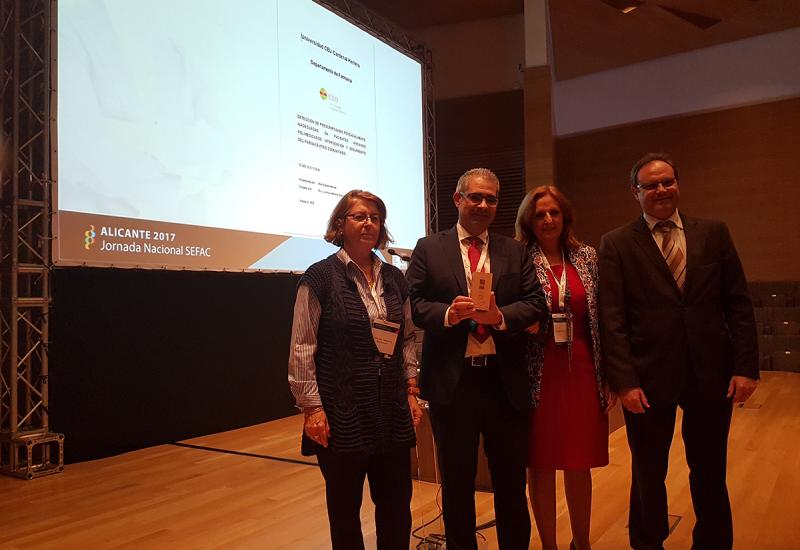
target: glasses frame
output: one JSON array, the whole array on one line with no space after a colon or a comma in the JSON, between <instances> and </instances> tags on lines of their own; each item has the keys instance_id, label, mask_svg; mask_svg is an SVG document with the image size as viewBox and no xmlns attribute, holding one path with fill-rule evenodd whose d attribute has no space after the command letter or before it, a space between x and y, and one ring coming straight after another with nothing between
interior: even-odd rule
<instances>
[{"instance_id":1,"label":"glasses frame","mask_svg":"<svg viewBox=\"0 0 800 550\"><path fill-rule=\"evenodd\" d=\"M379 214L353 213L349 213L344 216L346 218L351 218L354 222L359 223L364 223L368 220L375 225L381 226L382 220ZM363 216L364 218L362 221L357 218L360 217Z\"/></svg>"},{"instance_id":2,"label":"glasses frame","mask_svg":"<svg viewBox=\"0 0 800 550\"><path fill-rule=\"evenodd\" d=\"M638 190L643 190L649 192L657 190L659 186L663 187L665 190L671 188L677 184L677 178L666 178L668 179L661 180L647 184L641 184L637 183L636 188Z\"/></svg>"},{"instance_id":3,"label":"glasses frame","mask_svg":"<svg viewBox=\"0 0 800 550\"><path fill-rule=\"evenodd\" d=\"M499 198L497 196L480 193L466 193L460 190L459 194L465 199L473 205L478 206L485 201L487 206L492 207L497 206L499 202ZM475 196L476 195L482 198L476 202L471 196L471 195Z\"/></svg>"}]
</instances>

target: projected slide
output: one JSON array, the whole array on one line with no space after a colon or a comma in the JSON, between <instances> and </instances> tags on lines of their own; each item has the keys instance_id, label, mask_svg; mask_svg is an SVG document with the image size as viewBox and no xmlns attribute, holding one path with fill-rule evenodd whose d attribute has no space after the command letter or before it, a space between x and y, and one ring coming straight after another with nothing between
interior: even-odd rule
<instances>
[{"instance_id":1,"label":"projected slide","mask_svg":"<svg viewBox=\"0 0 800 550\"><path fill-rule=\"evenodd\" d=\"M309 0L138 0L132 3L109 0L60 0L58 4L58 173L55 191L54 260L60 265L234 269L301 270L335 250L321 239L331 210L342 195L353 188L369 190L384 198L389 211L387 224L399 248L411 248L425 231L421 64Z\"/></svg>"}]
</instances>

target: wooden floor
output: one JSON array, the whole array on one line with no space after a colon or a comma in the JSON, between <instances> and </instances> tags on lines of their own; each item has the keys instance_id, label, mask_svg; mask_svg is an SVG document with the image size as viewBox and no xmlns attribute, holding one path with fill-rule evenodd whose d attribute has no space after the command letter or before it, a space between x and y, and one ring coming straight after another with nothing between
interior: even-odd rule
<instances>
[{"instance_id":1,"label":"wooden floor","mask_svg":"<svg viewBox=\"0 0 800 550\"><path fill-rule=\"evenodd\" d=\"M316 466L291 461L309 462L298 451L301 417L295 417L187 441L191 445L238 451L234 454L168 444L97 461L69 465L64 473L28 481L0 476L0 548L4 549L217 548L315 549L329 547L322 478ZM729 487L734 513L736 550L789 550L800 548L800 374L766 372L748 407L734 409L729 449ZM617 550L627 548L627 507L630 459L623 429L615 431L610 437L611 465L594 471L594 506L591 538L594 550ZM666 545L668 550L689 549L693 522L682 443L677 429L668 481L670 513L680 518ZM412 506L415 527L437 517L437 485L415 481ZM567 513L563 493L559 493L559 543L565 550L570 539ZM374 548L374 525L367 491L362 519L368 547ZM476 497L480 523L493 518L491 495L482 493ZM494 529L487 529L482 548L497 548ZM438 521L423 532L443 532ZM535 535L531 548L541 548Z\"/></svg>"}]
</instances>

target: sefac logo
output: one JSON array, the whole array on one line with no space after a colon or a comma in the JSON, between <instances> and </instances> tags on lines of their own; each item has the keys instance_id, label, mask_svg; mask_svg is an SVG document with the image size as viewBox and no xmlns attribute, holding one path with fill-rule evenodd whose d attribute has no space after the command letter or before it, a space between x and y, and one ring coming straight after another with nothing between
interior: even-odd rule
<instances>
[{"instance_id":1,"label":"sefac logo","mask_svg":"<svg viewBox=\"0 0 800 550\"><path fill-rule=\"evenodd\" d=\"M328 98L328 93L327 91L323 86L319 91L320 98L323 100L327 100Z\"/></svg>"},{"instance_id":2,"label":"sefac logo","mask_svg":"<svg viewBox=\"0 0 800 550\"><path fill-rule=\"evenodd\" d=\"M84 248L89 251L91 247L95 241L96 233L95 226L90 224L89 229L84 232Z\"/></svg>"}]
</instances>

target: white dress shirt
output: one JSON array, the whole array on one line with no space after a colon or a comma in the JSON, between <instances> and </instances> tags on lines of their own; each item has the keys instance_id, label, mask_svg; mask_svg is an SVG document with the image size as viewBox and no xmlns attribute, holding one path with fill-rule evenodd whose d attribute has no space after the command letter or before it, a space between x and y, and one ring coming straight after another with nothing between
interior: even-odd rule
<instances>
[{"instance_id":1,"label":"white dress shirt","mask_svg":"<svg viewBox=\"0 0 800 550\"><path fill-rule=\"evenodd\" d=\"M664 220L658 219L643 212L643 216L650 230L651 234L659 249L662 250L662 244L664 237L663 232L655 230L655 225L660 222L667 221L672 221L676 227L672 233L672 237L679 249L683 252L684 258L687 258L687 249L685 233L682 221L680 217L677 208L668 219Z\"/></svg>"},{"instance_id":2,"label":"white dress shirt","mask_svg":"<svg viewBox=\"0 0 800 550\"><path fill-rule=\"evenodd\" d=\"M458 222L456 228L460 246L461 257L467 283L467 291L470 292L471 288L472 270L468 252L472 235ZM477 341L473 334L469 332L465 357L480 355L492 355L497 353L494 341L491 335L482 343ZM483 242L481 249L481 255L477 264L480 271L491 272L489 249L489 234L487 229L480 234L475 236ZM501 312L501 322L493 326L494 330L502 331L507 328ZM445 311L444 323L445 327L451 327L449 316L450 307Z\"/></svg>"}]
</instances>

